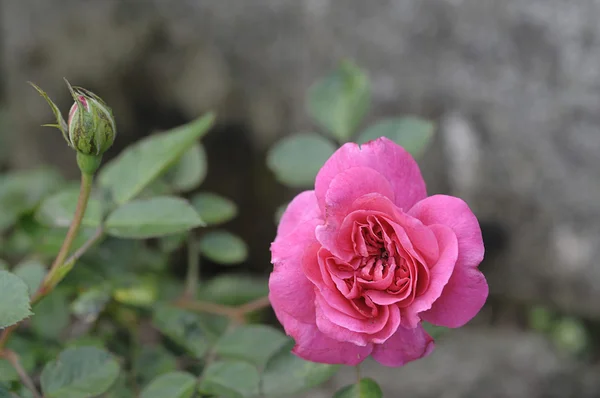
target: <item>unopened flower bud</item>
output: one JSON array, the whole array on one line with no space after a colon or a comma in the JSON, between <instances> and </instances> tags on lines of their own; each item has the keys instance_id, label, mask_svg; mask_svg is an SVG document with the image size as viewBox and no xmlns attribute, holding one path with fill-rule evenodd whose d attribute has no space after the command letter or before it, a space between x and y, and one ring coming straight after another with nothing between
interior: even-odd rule
<instances>
[{"instance_id":1,"label":"unopened flower bud","mask_svg":"<svg viewBox=\"0 0 600 398\"><path fill-rule=\"evenodd\" d=\"M70 110L68 120L68 136L71 147L84 154L97 156L102 154L111 147L114 141L116 133L116 128L113 115L111 110L102 99L91 92L82 88L77 87L73 88L69 84L69 88L75 101Z\"/></svg>"},{"instance_id":2,"label":"unopened flower bud","mask_svg":"<svg viewBox=\"0 0 600 398\"><path fill-rule=\"evenodd\" d=\"M102 99L90 91L80 87L73 87L67 82L69 90L75 102L70 109L67 123L63 118L58 108L47 95L46 93L34 84L31 85L44 97L51 107L57 119L57 124L53 124L47 125L60 129L69 146L76 150L79 154L94 156L100 156L112 146L116 135L116 127L112 111Z\"/></svg>"}]
</instances>

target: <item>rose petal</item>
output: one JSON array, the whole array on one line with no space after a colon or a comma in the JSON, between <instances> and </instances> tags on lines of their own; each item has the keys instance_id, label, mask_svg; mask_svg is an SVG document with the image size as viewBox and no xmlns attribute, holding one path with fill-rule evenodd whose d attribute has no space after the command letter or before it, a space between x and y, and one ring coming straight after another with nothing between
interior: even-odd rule
<instances>
[{"instance_id":1,"label":"rose petal","mask_svg":"<svg viewBox=\"0 0 600 398\"><path fill-rule=\"evenodd\" d=\"M353 143L345 144L333 154L321 169L316 178L315 187L315 192L320 209L325 215L326 195L332 181L339 174L353 167L368 167L378 172L387 179L395 194L393 199L395 204L399 207L407 210L420 200L426 197L426 191L425 184L417 164L410 154L400 146L383 137L359 146Z\"/></svg>"},{"instance_id":2,"label":"rose petal","mask_svg":"<svg viewBox=\"0 0 600 398\"><path fill-rule=\"evenodd\" d=\"M322 291L316 294L315 303L318 309L317 312L323 315L327 320L352 332L364 333L371 334L380 331L385 325L389 316L389 311L381 311L376 318L369 318L363 315L345 298L338 292L326 291ZM325 334L336 337L332 335L321 329ZM339 296L339 300L334 299Z\"/></svg>"},{"instance_id":3,"label":"rose petal","mask_svg":"<svg viewBox=\"0 0 600 398\"><path fill-rule=\"evenodd\" d=\"M449 227L442 225L432 225L430 227L436 237L440 251L440 256L437 262L431 266L429 275L430 281L428 289L421 295L415 298L411 305L402 311L402 316L403 325L414 329L420 321L419 313L430 309L435 301L440 297L444 288L447 284L454 270L456 261L458 256L458 242L455 234Z\"/></svg>"},{"instance_id":4,"label":"rose petal","mask_svg":"<svg viewBox=\"0 0 600 398\"><path fill-rule=\"evenodd\" d=\"M368 223L368 217L375 217L382 220L387 218L388 214L373 210L368 210L358 209L353 211L344 218L340 225L328 222L324 225L319 225L316 229L316 236L319 242L335 256L344 261L349 262L356 257L354 240L352 238L356 223L363 224ZM383 200L388 200L379 194L367 195L372 198L379 198Z\"/></svg>"},{"instance_id":5,"label":"rose petal","mask_svg":"<svg viewBox=\"0 0 600 398\"><path fill-rule=\"evenodd\" d=\"M385 342L396 333L401 323L401 311L396 305L392 305L388 307L389 313L389 317L388 321L383 329L377 333L371 336L371 341L376 344L380 344Z\"/></svg>"},{"instance_id":6,"label":"rose petal","mask_svg":"<svg viewBox=\"0 0 600 398\"><path fill-rule=\"evenodd\" d=\"M297 226L313 219L323 219L321 212L317 204L316 197L313 191L304 191L296 196L288 205L280 220L277 231L277 239L280 239L292 232Z\"/></svg>"},{"instance_id":7,"label":"rose petal","mask_svg":"<svg viewBox=\"0 0 600 398\"><path fill-rule=\"evenodd\" d=\"M470 320L480 311L488 296L488 286L484 276L477 268L483 259L484 247L479 224L475 216L464 201L458 198L442 195L435 195L423 200L415 205L408 213L419 219L426 225L441 224L450 227L455 233L458 243L458 257L453 273L439 298L433 305L431 309L421 314L422 319L434 324L449 327L461 327Z\"/></svg>"},{"instance_id":8,"label":"rose petal","mask_svg":"<svg viewBox=\"0 0 600 398\"><path fill-rule=\"evenodd\" d=\"M383 365L388 366L397 367L402 366L411 361L422 358L430 354L434 348L434 340L425 331L420 325L413 329L409 329L401 327L384 343L379 345L375 345L371 354L374 359Z\"/></svg>"},{"instance_id":9,"label":"rose petal","mask_svg":"<svg viewBox=\"0 0 600 398\"><path fill-rule=\"evenodd\" d=\"M382 330L389 320L390 314L388 307L382 305L379 309L379 314L374 318L362 316L347 300L345 300L353 311L354 316L348 312L342 309L338 309L338 307L330 294L326 297L322 294L323 292L316 293L317 318L321 315L334 324L353 332L368 334L374 334ZM331 334L320 328L323 332L332 337L336 337L335 334ZM319 326L319 319L317 319L317 325Z\"/></svg>"},{"instance_id":10,"label":"rose petal","mask_svg":"<svg viewBox=\"0 0 600 398\"><path fill-rule=\"evenodd\" d=\"M374 211L388 216L382 218L387 220L391 227L401 226L406 232L410 236L411 246L418 250L426 262L435 261L439 255L437 248L436 240L432 232L418 219L402 211L387 198L377 194L367 194L357 199L352 205L350 210L355 211L361 210L364 211ZM402 235L406 235L403 231Z\"/></svg>"},{"instance_id":11,"label":"rose petal","mask_svg":"<svg viewBox=\"0 0 600 398\"><path fill-rule=\"evenodd\" d=\"M351 303L341 292L336 289L330 289L326 287L322 287L316 295L315 303L318 307L322 301L326 303L327 309L331 308L334 311L342 313L349 317L357 319L363 319L365 318Z\"/></svg>"},{"instance_id":12,"label":"rose petal","mask_svg":"<svg viewBox=\"0 0 600 398\"><path fill-rule=\"evenodd\" d=\"M282 314L277 316L282 322L287 334L294 338L296 343L293 352L300 357L307 360L321 363L334 364L342 364L354 366L360 363L369 356L373 348L372 344L361 346L346 342L341 342L328 337L324 334L313 324L308 324L302 323L286 314Z\"/></svg>"},{"instance_id":13,"label":"rose petal","mask_svg":"<svg viewBox=\"0 0 600 398\"><path fill-rule=\"evenodd\" d=\"M418 219L403 212L387 198L378 193L364 195L359 198L348 208L350 212L339 225L329 221L325 224L317 227L316 232L318 241L336 256L346 261L350 261L355 254L355 247L352 237L355 223L366 223L369 216L373 216L384 223L395 229L400 225L405 231L394 231L404 236L408 234L413 241L409 246L415 248L412 252L414 256L427 263L437 260L439 255L435 235Z\"/></svg>"},{"instance_id":14,"label":"rose petal","mask_svg":"<svg viewBox=\"0 0 600 398\"><path fill-rule=\"evenodd\" d=\"M370 344L370 339L367 334L353 331L347 328L334 323L324 313L323 309L320 305L316 305L316 324L318 329L325 335L338 341L348 342L360 346L366 346Z\"/></svg>"},{"instance_id":15,"label":"rose petal","mask_svg":"<svg viewBox=\"0 0 600 398\"><path fill-rule=\"evenodd\" d=\"M389 181L379 172L371 168L365 167L352 167L337 174L331 181L325 196L325 217L327 224L332 223L339 226L345 216L350 212L353 202L357 199L367 194L377 194L390 199L393 203L395 194Z\"/></svg>"},{"instance_id":16,"label":"rose petal","mask_svg":"<svg viewBox=\"0 0 600 398\"><path fill-rule=\"evenodd\" d=\"M307 263L306 268L318 268L317 253L320 247L315 237L314 232L316 226L321 220L314 219L300 225L292 232L286 236L276 240L271 246L272 258L274 269L270 276L269 283L269 298L274 309L283 311L303 322L314 322L314 284L304 275L303 264Z\"/></svg>"},{"instance_id":17,"label":"rose petal","mask_svg":"<svg viewBox=\"0 0 600 398\"><path fill-rule=\"evenodd\" d=\"M327 300L323 298L320 294L317 294L316 305L317 303L316 316L317 327L326 335L337 340L351 342L358 345L364 345L370 343L381 343L387 340L395 333L399 326L401 321L400 311L397 306L381 306L379 310L379 315L375 318L370 318L364 317L358 318L354 318L337 310L329 305Z\"/></svg>"}]
</instances>

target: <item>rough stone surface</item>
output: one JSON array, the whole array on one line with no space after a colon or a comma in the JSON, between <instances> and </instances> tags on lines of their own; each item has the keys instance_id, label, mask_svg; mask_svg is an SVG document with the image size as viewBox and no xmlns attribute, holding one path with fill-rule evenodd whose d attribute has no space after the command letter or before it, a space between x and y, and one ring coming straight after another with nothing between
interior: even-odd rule
<instances>
[{"instance_id":1,"label":"rough stone surface","mask_svg":"<svg viewBox=\"0 0 600 398\"><path fill-rule=\"evenodd\" d=\"M422 161L431 192L448 192L466 198L483 222L488 253L485 268L494 294L517 300L542 302L592 318L600 319L600 269L595 260L600 254L600 116L600 24L600 0L382 0L375 2L352 0L223 0L217 1L109 0L86 2L71 0L33 0L28 2L4 0L2 12L2 55L5 96L15 130L14 165L23 166L46 161L66 164L65 149L56 136L37 127L51 118L45 104L23 83L29 79L41 85L66 109L70 102L60 79L65 75L73 82L99 92L115 108L121 133L120 146L155 128L162 128L191 118L210 107L220 112L222 125L238 125L251 132L253 147L260 151L277 137L295 130L312 128L304 113L303 98L307 86L344 56L354 59L370 72L375 90L372 118L411 112L439 120L440 130L436 144Z\"/></svg>"},{"instance_id":2,"label":"rough stone surface","mask_svg":"<svg viewBox=\"0 0 600 398\"><path fill-rule=\"evenodd\" d=\"M409 364L401 368L387 368L371 361L361 364L362 377L371 377L382 386L384 397L437 398L560 398L568 397L589 398L598 396L600 384L596 376L598 369L587 369L556 353L546 340L537 335L501 330L474 329L450 332L438 342L434 351L429 357ZM299 398L329 398L338 389L356 381L355 369L346 367L324 386L317 390L299 396Z\"/></svg>"}]
</instances>

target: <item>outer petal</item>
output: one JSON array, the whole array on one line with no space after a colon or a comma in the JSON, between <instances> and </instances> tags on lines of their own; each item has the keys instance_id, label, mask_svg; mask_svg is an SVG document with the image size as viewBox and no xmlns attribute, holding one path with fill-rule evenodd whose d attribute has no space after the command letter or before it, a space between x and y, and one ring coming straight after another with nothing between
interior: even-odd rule
<instances>
[{"instance_id":1,"label":"outer petal","mask_svg":"<svg viewBox=\"0 0 600 398\"><path fill-rule=\"evenodd\" d=\"M420 200L426 197L426 189L425 184L417 164L410 154L401 147L385 137L363 144L360 148L357 144L351 143L345 144L332 155L317 175L315 185L315 192L320 209L325 214L326 194L332 181L337 175L353 167L367 167L375 170L385 177L390 184L395 195L394 203L405 211L409 209Z\"/></svg>"},{"instance_id":2,"label":"outer petal","mask_svg":"<svg viewBox=\"0 0 600 398\"><path fill-rule=\"evenodd\" d=\"M314 299L315 301L314 284L308 280L303 271L303 262L313 263L306 266L319 268L317 256L320 246L315 237L315 227L322 221L314 219L298 226L293 232L277 240L271 245L272 259L274 269L270 276L269 283L269 298L274 309L278 312L285 312L303 322L314 322L315 318Z\"/></svg>"},{"instance_id":3,"label":"outer petal","mask_svg":"<svg viewBox=\"0 0 600 398\"><path fill-rule=\"evenodd\" d=\"M435 195L416 204L408 213L419 219L426 225L441 224L450 227L456 235L458 242L458 256L454 271L443 291L439 299L435 302L430 310L422 313L422 319L434 324L449 327L458 327L462 326L474 317L484 305L488 295L488 286L484 276L477 268L483 259L484 251L483 241L479 224L475 216L464 201L454 197L442 195Z\"/></svg>"},{"instance_id":4,"label":"outer petal","mask_svg":"<svg viewBox=\"0 0 600 398\"><path fill-rule=\"evenodd\" d=\"M425 331L420 324L417 328L410 329L399 327L395 334L390 337L385 343L375 346L372 353L372 357L380 363L386 366L398 367L402 366L411 361L422 358L430 354L434 348L434 340Z\"/></svg>"},{"instance_id":5,"label":"outer petal","mask_svg":"<svg viewBox=\"0 0 600 398\"><path fill-rule=\"evenodd\" d=\"M289 204L286 210L282 216L277 231L277 236L276 240L280 239L293 231L296 227L305 222L315 219L323 219L321 212L317 204L316 197L313 191L304 191L296 196Z\"/></svg>"},{"instance_id":6,"label":"outer petal","mask_svg":"<svg viewBox=\"0 0 600 398\"><path fill-rule=\"evenodd\" d=\"M431 228L436 236L440 251L440 255L438 261L430 267L430 283L428 289L422 295L417 297L411 305L403 311L403 324L412 328L416 327L420 320L419 313L430 309L432 305L441 295L450 278L453 273L458 255L458 246L457 239L454 232L448 227L443 225L432 225Z\"/></svg>"},{"instance_id":7,"label":"outer petal","mask_svg":"<svg viewBox=\"0 0 600 398\"><path fill-rule=\"evenodd\" d=\"M277 314L279 318L284 326L286 333L294 338L296 343L293 352L300 357L304 359L320 363L337 364L356 365L360 363L369 356L373 348L372 343L365 346L358 346L351 343L338 341L328 337L318 330L314 324L308 324L302 323L286 314Z\"/></svg>"}]
</instances>

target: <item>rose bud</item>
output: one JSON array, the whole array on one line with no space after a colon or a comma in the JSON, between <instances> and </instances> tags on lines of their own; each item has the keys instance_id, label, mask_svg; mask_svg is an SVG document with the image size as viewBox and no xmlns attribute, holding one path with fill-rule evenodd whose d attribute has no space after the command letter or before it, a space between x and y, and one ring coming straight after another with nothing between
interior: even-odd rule
<instances>
[{"instance_id":1,"label":"rose bud","mask_svg":"<svg viewBox=\"0 0 600 398\"><path fill-rule=\"evenodd\" d=\"M90 91L80 87L73 87L65 80L75 102L69 112L68 122L65 121L59 109L43 90L34 84L30 83L49 104L56 118L57 123L44 125L58 128L62 133L69 146L77 151L77 162L80 168L84 173L93 174L99 167L103 153L111 147L116 136L116 127L112 111L102 99Z\"/></svg>"},{"instance_id":2,"label":"rose bud","mask_svg":"<svg viewBox=\"0 0 600 398\"><path fill-rule=\"evenodd\" d=\"M112 146L116 135L116 128L114 118L111 110L101 98L89 91L79 87L73 87L69 86L71 93L75 101L69 112L68 121L68 139L69 145L77 151L87 155L101 155Z\"/></svg>"}]
</instances>

